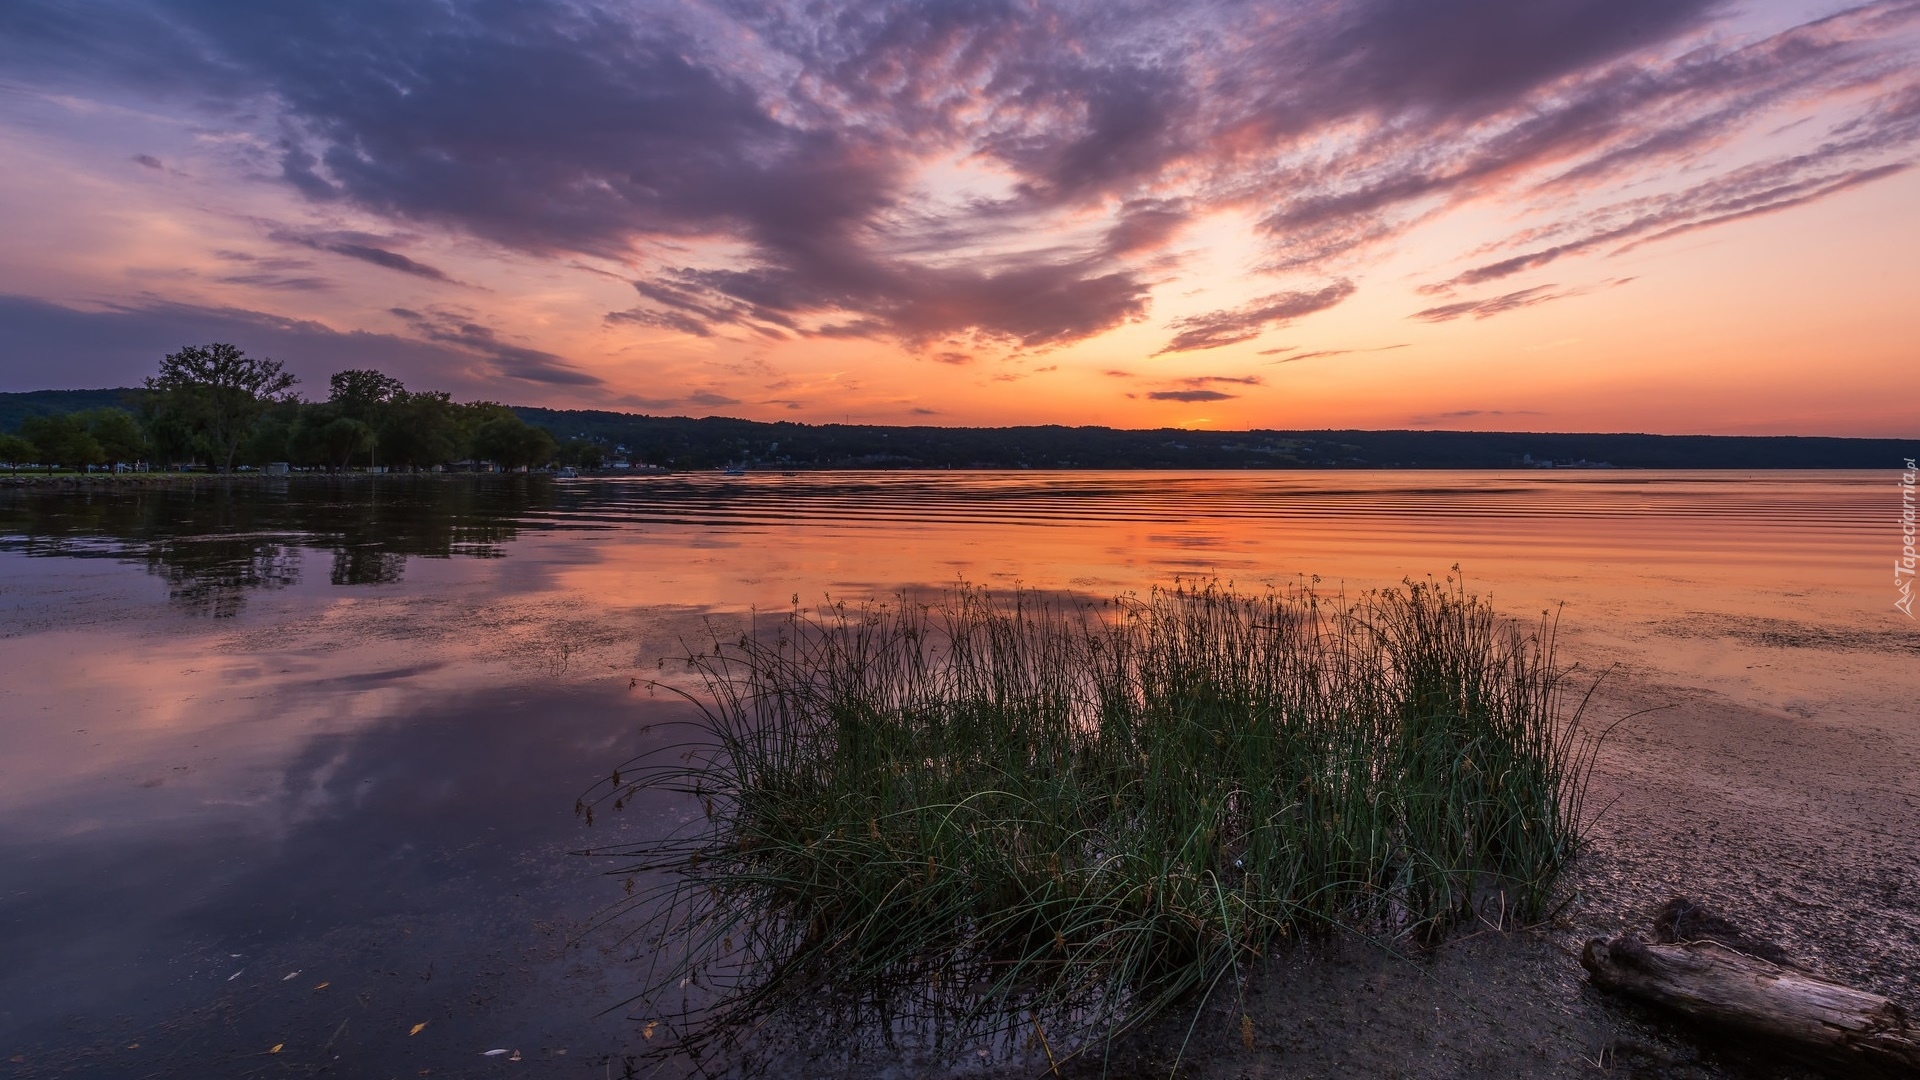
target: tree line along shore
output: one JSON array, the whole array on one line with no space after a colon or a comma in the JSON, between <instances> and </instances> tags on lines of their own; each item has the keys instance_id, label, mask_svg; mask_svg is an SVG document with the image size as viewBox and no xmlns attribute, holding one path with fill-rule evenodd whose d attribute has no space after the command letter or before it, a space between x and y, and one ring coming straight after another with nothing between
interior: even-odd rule
<instances>
[{"instance_id":1,"label":"tree line along shore","mask_svg":"<svg viewBox=\"0 0 1920 1080\"><path fill-rule=\"evenodd\" d=\"M43 409L21 417L15 430L0 434L0 463L19 475L23 469L115 473L196 470L230 473L282 463L291 468L337 472L359 469L413 471L462 464L517 469L557 462L598 465L598 445L559 442L544 428L526 423L507 406L491 401L456 403L446 391L408 390L399 380L373 369L349 369L332 374L324 400L307 400L295 390L296 380L277 360L250 357L232 345L217 343L168 353L142 388L118 393L116 401L73 410Z\"/></svg>"},{"instance_id":2,"label":"tree line along shore","mask_svg":"<svg viewBox=\"0 0 1920 1080\"><path fill-rule=\"evenodd\" d=\"M491 401L455 402L446 391L412 390L380 371L349 368L330 377L325 399L305 399L278 362L248 357L232 345L190 346L164 358L156 375L139 388L0 393L0 469L5 472L178 467L215 471L259 469L277 461L307 471L521 468L549 465L700 470L732 466L790 469L1254 469L1345 468L1463 469L1890 469L1920 454L1920 439L1395 430L1253 430L1137 429L1052 425L994 427L806 423L513 406Z\"/></svg>"}]
</instances>

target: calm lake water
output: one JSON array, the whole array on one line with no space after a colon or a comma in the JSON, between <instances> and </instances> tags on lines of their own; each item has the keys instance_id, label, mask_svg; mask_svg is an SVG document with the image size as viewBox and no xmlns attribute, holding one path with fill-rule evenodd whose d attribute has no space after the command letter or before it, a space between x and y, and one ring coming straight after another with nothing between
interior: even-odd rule
<instances>
[{"instance_id":1,"label":"calm lake water","mask_svg":"<svg viewBox=\"0 0 1920 1080\"><path fill-rule=\"evenodd\" d=\"M1283 585L1316 574L1323 590L1355 592L1463 567L1469 587L1521 618L1560 609L1562 659L1831 724L1911 724L1920 687L1920 631L1892 606L1900 495L1892 471L1859 473L893 473L559 481L538 477L205 485L127 493L0 492L0 985L0 1051L17 1075L414 1075L526 1070L617 1077L647 1044L617 1005L637 987L610 940L570 941L619 886L567 851L664 827L682 808L658 805L586 829L571 815L575 797L606 770L649 746L645 727L683 709L643 688L681 644L791 603L933 594L956 581L1113 595L1186 576Z\"/></svg>"}]
</instances>

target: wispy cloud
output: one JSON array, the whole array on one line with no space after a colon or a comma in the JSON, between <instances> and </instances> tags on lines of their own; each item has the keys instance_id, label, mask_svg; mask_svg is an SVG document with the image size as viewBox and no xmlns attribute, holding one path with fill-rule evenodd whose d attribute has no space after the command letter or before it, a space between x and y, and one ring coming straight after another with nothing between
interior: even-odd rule
<instances>
[{"instance_id":1,"label":"wispy cloud","mask_svg":"<svg viewBox=\"0 0 1920 1080\"><path fill-rule=\"evenodd\" d=\"M419 311L395 307L390 313L402 320L423 339L455 347L486 360L496 373L508 378L549 385L595 386L603 383L599 377L578 370L558 355L504 341L496 330L475 321L467 314L451 311Z\"/></svg>"},{"instance_id":2,"label":"wispy cloud","mask_svg":"<svg viewBox=\"0 0 1920 1080\"><path fill-rule=\"evenodd\" d=\"M1468 315L1480 319L1557 299L1567 294L1553 292L1555 285L1543 285L1494 297L1442 305L1422 310L1408 317L1432 322L1447 321Z\"/></svg>"},{"instance_id":3,"label":"wispy cloud","mask_svg":"<svg viewBox=\"0 0 1920 1080\"><path fill-rule=\"evenodd\" d=\"M455 283L453 279L437 268L417 261L402 254L376 245L379 238L357 233L315 233L276 228L270 235L274 240L344 256L387 269L436 282Z\"/></svg>"},{"instance_id":4,"label":"wispy cloud","mask_svg":"<svg viewBox=\"0 0 1920 1080\"><path fill-rule=\"evenodd\" d=\"M1461 301L1432 307L1413 313L1409 318L1432 322L1448 321L1469 315L1478 320L1560 299L1582 295L1603 288L1626 284L1636 279L1630 277L1607 281L1598 285L1560 290L1557 285L1548 284L1475 300Z\"/></svg>"},{"instance_id":5,"label":"wispy cloud","mask_svg":"<svg viewBox=\"0 0 1920 1080\"><path fill-rule=\"evenodd\" d=\"M1257 387L1264 385L1264 380L1256 375L1233 376L1219 375L1201 375L1182 378L1163 384L1164 388L1150 391L1144 394L1145 399L1161 401L1197 402L1231 400L1242 395L1215 388L1221 386Z\"/></svg>"},{"instance_id":6,"label":"wispy cloud","mask_svg":"<svg viewBox=\"0 0 1920 1080\"><path fill-rule=\"evenodd\" d=\"M1303 316L1332 307L1353 294L1355 287L1349 280L1338 280L1317 290L1273 294L1238 309L1218 311L1179 319L1169 324L1176 334L1156 355L1211 349L1251 339L1273 327L1285 325Z\"/></svg>"},{"instance_id":7,"label":"wispy cloud","mask_svg":"<svg viewBox=\"0 0 1920 1080\"><path fill-rule=\"evenodd\" d=\"M1190 403L1219 401L1234 399L1240 395L1213 390L1197 389L1187 390L1166 390L1149 392L1146 396L1149 400L1186 402Z\"/></svg>"},{"instance_id":8,"label":"wispy cloud","mask_svg":"<svg viewBox=\"0 0 1920 1080\"><path fill-rule=\"evenodd\" d=\"M290 276L265 271L217 276L214 280L223 284L228 284L298 292L326 291L336 287L336 283L326 278L314 276Z\"/></svg>"},{"instance_id":9,"label":"wispy cloud","mask_svg":"<svg viewBox=\"0 0 1920 1080\"><path fill-rule=\"evenodd\" d=\"M1354 354L1390 351L1410 347L1411 343L1400 343L1392 345L1368 348L1318 350L1303 352L1266 362L1269 365L1291 363L1311 359Z\"/></svg>"},{"instance_id":10,"label":"wispy cloud","mask_svg":"<svg viewBox=\"0 0 1920 1080\"><path fill-rule=\"evenodd\" d=\"M1705 228L1787 210L1847 189L1906 171L1911 165L1902 161L1843 173L1794 178L1781 183L1767 183L1785 169L1774 168L1747 170L1742 175L1720 178L1673 195L1633 203L1640 213L1623 223L1595 230L1568 241L1474 267L1446 281L1422 287L1422 292L1435 293L1497 280L1547 265L1565 256L1610 246L1616 255L1645 244ZM1609 210L1627 209L1627 203Z\"/></svg>"},{"instance_id":11,"label":"wispy cloud","mask_svg":"<svg viewBox=\"0 0 1920 1080\"><path fill-rule=\"evenodd\" d=\"M1415 428L1436 427L1484 418L1533 417L1549 415L1543 411L1526 409L1461 409L1409 417L1406 423Z\"/></svg>"}]
</instances>

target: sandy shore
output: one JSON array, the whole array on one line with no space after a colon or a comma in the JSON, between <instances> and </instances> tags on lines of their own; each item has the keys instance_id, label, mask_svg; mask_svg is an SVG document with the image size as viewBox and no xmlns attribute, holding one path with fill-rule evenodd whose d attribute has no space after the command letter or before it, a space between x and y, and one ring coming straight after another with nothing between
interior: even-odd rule
<instances>
[{"instance_id":1,"label":"sandy shore","mask_svg":"<svg viewBox=\"0 0 1920 1080\"><path fill-rule=\"evenodd\" d=\"M1880 726L1826 723L1735 703L1710 692L1648 682L1614 681L1593 704L1602 721L1657 707L1616 729L1599 758L1592 782L1593 842L1567 878L1579 896L1552 924L1511 933L1469 924L1431 952L1399 958L1360 940L1339 940L1300 947L1268 968L1242 1007L1253 1020L1254 1048L1244 1047L1235 1005L1212 1012L1194 1028L1180 1072L1200 1077L1516 1077L1781 1078L1819 1075L1731 1043L1717 1043L1589 987L1576 957L1588 937L1646 928L1656 907L1678 893L1719 908L1740 923L1783 944L1796 959L1851 983L1920 1007L1920 732L1899 716ZM1172 1050L1186 1037L1184 1020L1131 1045L1111 1076L1167 1075Z\"/></svg>"}]
</instances>

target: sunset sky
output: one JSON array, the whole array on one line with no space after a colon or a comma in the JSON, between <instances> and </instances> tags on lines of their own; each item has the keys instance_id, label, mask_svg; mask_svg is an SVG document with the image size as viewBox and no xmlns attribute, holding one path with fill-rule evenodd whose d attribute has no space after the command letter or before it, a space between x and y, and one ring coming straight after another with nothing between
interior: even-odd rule
<instances>
[{"instance_id":1,"label":"sunset sky","mask_svg":"<svg viewBox=\"0 0 1920 1080\"><path fill-rule=\"evenodd\" d=\"M340 367L380 367L414 387L519 404L831 422L1316 428L1385 427L1920 436L1920 4L1661 0L1387 0L1341 3L732 2L600 3L554 0L7 0L0 11L0 390L134 385L180 345L220 340L285 361L312 397Z\"/></svg>"}]
</instances>

